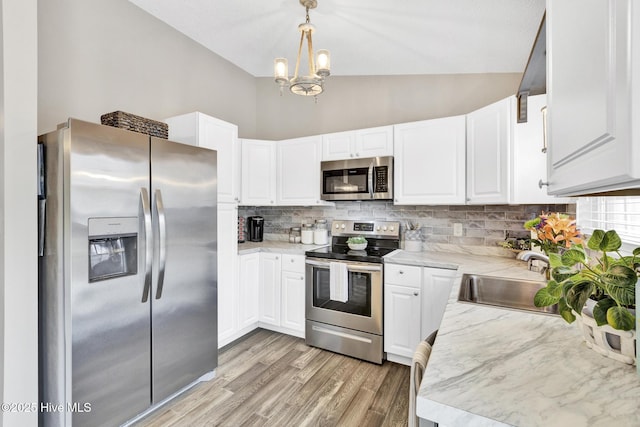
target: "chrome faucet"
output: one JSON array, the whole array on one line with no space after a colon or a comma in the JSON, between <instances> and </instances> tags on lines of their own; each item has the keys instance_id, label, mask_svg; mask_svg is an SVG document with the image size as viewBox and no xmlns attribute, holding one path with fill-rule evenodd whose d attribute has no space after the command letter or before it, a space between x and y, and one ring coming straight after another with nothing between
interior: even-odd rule
<instances>
[{"instance_id":1,"label":"chrome faucet","mask_svg":"<svg viewBox=\"0 0 640 427\"><path fill-rule=\"evenodd\" d=\"M550 268L549 260L548 256L542 253L534 251L528 250L530 251L523 251L519 253L516 258L524 261L528 262L528 269L532 270L533 265L533 261L536 260L544 262L546 265L540 269L540 273L543 274Z\"/></svg>"}]
</instances>

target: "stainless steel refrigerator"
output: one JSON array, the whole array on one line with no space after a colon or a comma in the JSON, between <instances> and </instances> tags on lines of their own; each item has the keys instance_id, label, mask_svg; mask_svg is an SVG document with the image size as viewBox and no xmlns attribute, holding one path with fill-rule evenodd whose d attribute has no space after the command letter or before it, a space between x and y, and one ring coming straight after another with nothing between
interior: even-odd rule
<instances>
[{"instance_id":1,"label":"stainless steel refrigerator","mask_svg":"<svg viewBox=\"0 0 640 427\"><path fill-rule=\"evenodd\" d=\"M56 131L40 136L39 144L41 178L39 192L40 230L40 373L41 425L105 426L120 425L211 373L217 366L217 199L216 152L116 128L71 119Z\"/></svg>"}]
</instances>

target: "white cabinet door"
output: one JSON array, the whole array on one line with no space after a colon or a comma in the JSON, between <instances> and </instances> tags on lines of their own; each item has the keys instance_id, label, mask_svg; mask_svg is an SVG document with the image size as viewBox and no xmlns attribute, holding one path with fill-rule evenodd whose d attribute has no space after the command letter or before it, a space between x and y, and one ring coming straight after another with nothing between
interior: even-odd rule
<instances>
[{"instance_id":1,"label":"white cabinet door","mask_svg":"<svg viewBox=\"0 0 640 427\"><path fill-rule=\"evenodd\" d=\"M281 255L272 253L260 253L260 273L259 296L259 321L268 324L276 326L280 326L281 300Z\"/></svg>"},{"instance_id":2,"label":"white cabinet door","mask_svg":"<svg viewBox=\"0 0 640 427\"><path fill-rule=\"evenodd\" d=\"M393 126L383 126L385 127L380 127L356 130L355 141L354 157L368 157L389 156L393 155L393 147L394 141Z\"/></svg>"},{"instance_id":3,"label":"white cabinet door","mask_svg":"<svg viewBox=\"0 0 640 427\"><path fill-rule=\"evenodd\" d=\"M510 170L509 170L512 121L511 113L513 109L511 104L516 101L512 96L468 114L467 119L467 203L474 204L508 203L509 191Z\"/></svg>"},{"instance_id":4,"label":"white cabinet door","mask_svg":"<svg viewBox=\"0 0 640 427\"><path fill-rule=\"evenodd\" d=\"M237 203L239 200L239 191L240 183L235 178L237 177L236 168L238 164L239 146L237 139L238 130L237 126L200 113L199 132L200 136L199 140L201 146L212 149L217 150L218 202L228 202Z\"/></svg>"},{"instance_id":5,"label":"white cabinet door","mask_svg":"<svg viewBox=\"0 0 640 427\"><path fill-rule=\"evenodd\" d=\"M298 272L286 271L282 271L281 291L282 295L281 316L281 326L298 332L304 335L305 327L305 274Z\"/></svg>"},{"instance_id":6,"label":"white cabinet door","mask_svg":"<svg viewBox=\"0 0 640 427\"><path fill-rule=\"evenodd\" d=\"M209 148L217 151L218 195L218 203L238 203L240 186L239 177L239 156L238 127L233 124L220 120L199 112L195 112L169 118L165 120L169 127L169 140Z\"/></svg>"},{"instance_id":7,"label":"white cabinet door","mask_svg":"<svg viewBox=\"0 0 640 427\"><path fill-rule=\"evenodd\" d=\"M241 140L242 174L241 205L247 205L266 206L275 205L276 199L276 149L277 143L273 141L269 141L246 139Z\"/></svg>"},{"instance_id":8,"label":"white cabinet door","mask_svg":"<svg viewBox=\"0 0 640 427\"><path fill-rule=\"evenodd\" d=\"M353 157L353 150L355 146L355 131L348 131L346 132L340 132L322 135L322 160L326 161L333 160L341 160Z\"/></svg>"},{"instance_id":9,"label":"white cabinet door","mask_svg":"<svg viewBox=\"0 0 640 427\"><path fill-rule=\"evenodd\" d=\"M566 0L562 1L547 1L547 62L549 189L550 194L575 195L640 186L640 153L637 134L639 125L638 102L640 92L637 87L639 73L637 57L640 52L640 14L634 1L596 1Z\"/></svg>"},{"instance_id":10,"label":"white cabinet door","mask_svg":"<svg viewBox=\"0 0 640 427\"><path fill-rule=\"evenodd\" d=\"M360 158L384 156L389 156L393 155L393 126L384 126L373 128L363 129L352 131L340 132L322 135L322 160L326 161L331 160L342 160L352 158Z\"/></svg>"},{"instance_id":11,"label":"white cabinet door","mask_svg":"<svg viewBox=\"0 0 640 427\"><path fill-rule=\"evenodd\" d=\"M259 305L260 260L260 253L256 252L239 256L238 304L238 330L249 327L258 323Z\"/></svg>"},{"instance_id":12,"label":"white cabinet door","mask_svg":"<svg viewBox=\"0 0 640 427\"><path fill-rule=\"evenodd\" d=\"M547 194L547 187L538 185L540 181L547 182L547 154L543 151L544 143L544 129L542 108L547 105L546 95L528 96L527 123L513 123L514 128L511 148L512 160L511 175L512 177L510 203L515 204L530 204L571 203L570 199L557 197ZM516 117L515 110L512 117Z\"/></svg>"},{"instance_id":13,"label":"white cabinet door","mask_svg":"<svg viewBox=\"0 0 640 427\"><path fill-rule=\"evenodd\" d=\"M217 262L218 270L218 343L219 347L226 345L237 329L237 310L238 302L236 298L237 263L237 206L234 204L218 204L218 213L217 229L218 237L218 258Z\"/></svg>"},{"instance_id":14,"label":"white cabinet door","mask_svg":"<svg viewBox=\"0 0 640 427\"><path fill-rule=\"evenodd\" d=\"M306 206L320 204L320 167L322 144L322 138L317 136L280 141L277 144L277 204L288 206Z\"/></svg>"},{"instance_id":15,"label":"white cabinet door","mask_svg":"<svg viewBox=\"0 0 640 427\"><path fill-rule=\"evenodd\" d=\"M408 287L386 284L385 282L384 297L384 313L385 317L384 326L384 350L388 353L411 358L417 345L421 341L420 320L420 308L421 304L420 295L420 290Z\"/></svg>"},{"instance_id":16,"label":"white cabinet door","mask_svg":"<svg viewBox=\"0 0 640 427\"><path fill-rule=\"evenodd\" d=\"M290 330L297 336L304 337L305 331L305 257L302 255L282 254L282 270L281 291L282 295L281 314L281 326Z\"/></svg>"},{"instance_id":17,"label":"white cabinet door","mask_svg":"<svg viewBox=\"0 0 640 427\"><path fill-rule=\"evenodd\" d=\"M457 275L457 270L452 270L424 267L423 272L422 297L421 335L423 339L427 337L434 331L438 330L449 298L454 281Z\"/></svg>"},{"instance_id":18,"label":"white cabinet door","mask_svg":"<svg viewBox=\"0 0 640 427\"><path fill-rule=\"evenodd\" d=\"M465 116L444 118L404 124L394 126L394 203L414 205L427 204L465 204L465 166Z\"/></svg>"}]
</instances>

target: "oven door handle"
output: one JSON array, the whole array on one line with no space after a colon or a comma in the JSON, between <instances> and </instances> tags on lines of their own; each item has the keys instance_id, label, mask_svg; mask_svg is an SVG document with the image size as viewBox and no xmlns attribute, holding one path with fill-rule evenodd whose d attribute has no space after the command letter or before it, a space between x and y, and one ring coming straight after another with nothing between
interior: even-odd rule
<instances>
[{"instance_id":1,"label":"oven door handle","mask_svg":"<svg viewBox=\"0 0 640 427\"><path fill-rule=\"evenodd\" d=\"M374 272L382 271L382 265L378 266L368 266L352 264L347 264L347 269L350 271ZM306 264L318 267L325 268L329 268L329 262L319 262L306 259Z\"/></svg>"}]
</instances>

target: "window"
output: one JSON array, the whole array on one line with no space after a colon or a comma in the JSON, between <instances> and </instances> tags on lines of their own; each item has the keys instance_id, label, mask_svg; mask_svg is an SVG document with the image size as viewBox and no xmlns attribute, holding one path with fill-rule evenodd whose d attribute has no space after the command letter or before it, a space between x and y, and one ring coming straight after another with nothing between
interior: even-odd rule
<instances>
[{"instance_id":1,"label":"window","mask_svg":"<svg viewBox=\"0 0 640 427\"><path fill-rule=\"evenodd\" d=\"M625 244L636 246L640 246L640 197L616 197L608 196L606 197L587 197L578 199L576 216L578 225L583 233L590 234L594 229L610 230L615 229Z\"/></svg>"}]
</instances>

